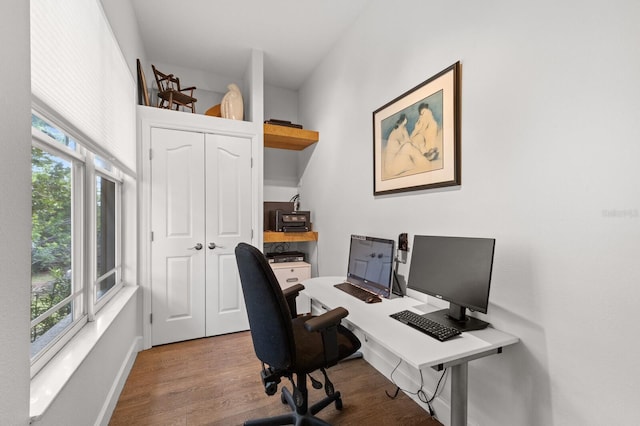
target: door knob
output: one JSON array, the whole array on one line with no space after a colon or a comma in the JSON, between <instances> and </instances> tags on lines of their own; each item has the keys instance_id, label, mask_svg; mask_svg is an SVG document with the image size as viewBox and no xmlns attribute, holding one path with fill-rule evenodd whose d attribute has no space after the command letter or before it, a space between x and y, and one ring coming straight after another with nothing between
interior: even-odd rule
<instances>
[{"instance_id":1,"label":"door knob","mask_svg":"<svg viewBox=\"0 0 640 426\"><path fill-rule=\"evenodd\" d=\"M201 243L197 243L194 247L189 248L191 251L191 249L200 250L204 247L203 246Z\"/></svg>"},{"instance_id":2,"label":"door knob","mask_svg":"<svg viewBox=\"0 0 640 426\"><path fill-rule=\"evenodd\" d=\"M212 242L211 241L208 245L208 248L210 249L221 248L225 248L222 246L216 245L216 243Z\"/></svg>"}]
</instances>

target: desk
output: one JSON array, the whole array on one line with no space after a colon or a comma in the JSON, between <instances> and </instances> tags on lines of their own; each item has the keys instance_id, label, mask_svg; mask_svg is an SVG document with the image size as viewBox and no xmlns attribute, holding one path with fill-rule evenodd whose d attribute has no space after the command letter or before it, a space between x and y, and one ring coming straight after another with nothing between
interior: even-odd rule
<instances>
[{"instance_id":1,"label":"desk","mask_svg":"<svg viewBox=\"0 0 640 426\"><path fill-rule=\"evenodd\" d=\"M305 293L311 300L326 309L331 309L341 306L348 310L349 314L345 319L379 344L415 369L432 368L439 371L445 368L451 367L451 426L467 426L467 398L468 362L472 360L501 352L503 347L517 343L518 338L490 327L483 330L462 333L461 336L442 343L388 316L402 310L412 310L420 314L440 309L408 297L389 299L383 299L381 303L368 304L332 286L344 281L344 277L319 277L304 281Z\"/></svg>"}]
</instances>

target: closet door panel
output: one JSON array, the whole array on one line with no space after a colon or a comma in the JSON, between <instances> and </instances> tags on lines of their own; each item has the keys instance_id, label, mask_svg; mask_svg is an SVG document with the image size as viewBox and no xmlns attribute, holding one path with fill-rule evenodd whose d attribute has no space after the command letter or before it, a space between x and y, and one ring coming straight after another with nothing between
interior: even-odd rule
<instances>
[{"instance_id":1,"label":"closet door panel","mask_svg":"<svg viewBox=\"0 0 640 426\"><path fill-rule=\"evenodd\" d=\"M153 318L152 327L152 344L156 345L201 337L205 335L205 252L204 247L205 219L204 135L198 133L158 128L152 128L151 148L152 152L151 169L151 224L152 232L151 255L151 306Z\"/></svg>"},{"instance_id":2,"label":"closet door panel","mask_svg":"<svg viewBox=\"0 0 640 426\"><path fill-rule=\"evenodd\" d=\"M206 205L207 277L206 306L207 312L206 335L214 335L248 329L248 321L236 264L234 250L239 242L251 242L252 195L251 190L251 140L245 138L207 134L205 143L206 159Z\"/></svg>"}]
</instances>

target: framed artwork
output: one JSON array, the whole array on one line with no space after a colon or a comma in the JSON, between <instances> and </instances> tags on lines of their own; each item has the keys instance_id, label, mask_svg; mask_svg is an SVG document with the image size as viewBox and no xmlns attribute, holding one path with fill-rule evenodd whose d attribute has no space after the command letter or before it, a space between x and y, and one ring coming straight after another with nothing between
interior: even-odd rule
<instances>
[{"instance_id":1,"label":"framed artwork","mask_svg":"<svg viewBox=\"0 0 640 426\"><path fill-rule=\"evenodd\" d=\"M457 62L373 112L374 195L377 195L459 185L461 184L460 150L459 83L461 63Z\"/></svg>"}]
</instances>

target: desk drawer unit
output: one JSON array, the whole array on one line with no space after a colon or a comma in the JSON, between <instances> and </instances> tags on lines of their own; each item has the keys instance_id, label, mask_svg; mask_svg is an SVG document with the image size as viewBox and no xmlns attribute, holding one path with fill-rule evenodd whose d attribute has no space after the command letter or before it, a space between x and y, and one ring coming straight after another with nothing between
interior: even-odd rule
<instances>
[{"instance_id":1,"label":"desk drawer unit","mask_svg":"<svg viewBox=\"0 0 640 426\"><path fill-rule=\"evenodd\" d=\"M284 262L282 263L272 263L270 264L281 287L284 289L296 284L300 283L304 280L311 278L311 264L304 262Z\"/></svg>"},{"instance_id":2,"label":"desk drawer unit","mask_svg":"<svg viewBox=\"0 0 640 426\"><path fill-rule=\"evenodd\" d=\"M271 263L270 265L281 287L284 289L299 283L311 277L311 264L304 262L284 262L282 263ZM300 294L296 299L297 310L299 314L311 312L310 300L306 295Z\"/></svg>"}]
</instances>

